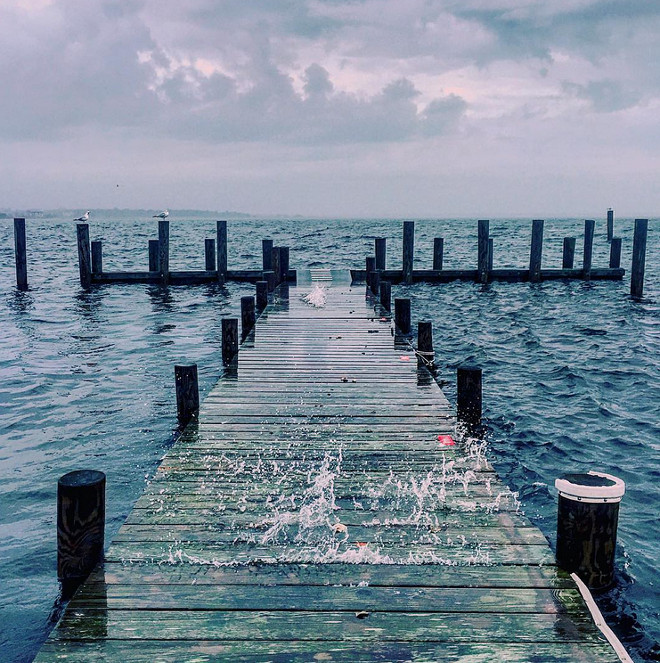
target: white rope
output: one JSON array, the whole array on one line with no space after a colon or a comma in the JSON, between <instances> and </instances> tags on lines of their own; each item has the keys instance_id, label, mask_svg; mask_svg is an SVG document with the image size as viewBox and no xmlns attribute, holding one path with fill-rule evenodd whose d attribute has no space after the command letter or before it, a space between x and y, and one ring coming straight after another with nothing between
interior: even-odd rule
<instances>
[{"instance_id":1,"label":"white rope","mask_svg":"<svg viewBox=\"0 0 660 663\"><path fill-rule=\"evenodd\" d=\"M575 573L571 573L571 577L575 582L591 614L595 624L603 634L612 647L622 663L634 663L632 659L621 642L606 623L588 588L580 578Z\"/></svg>"}]
</instances>

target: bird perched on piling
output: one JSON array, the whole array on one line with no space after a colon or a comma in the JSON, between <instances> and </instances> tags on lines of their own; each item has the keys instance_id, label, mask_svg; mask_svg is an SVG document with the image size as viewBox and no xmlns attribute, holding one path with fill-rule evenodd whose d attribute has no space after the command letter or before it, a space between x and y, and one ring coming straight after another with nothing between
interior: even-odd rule
<instances>
[{"instance_id":1,"label":"bird perched on piling","mask_svg":"<svg viewBox=\"0 0 660 663\"><path fill-rule=\"evenodd\" d=\"M90 212L88 209L83 215L79 217L74 219L74 221L76 221L85 222L89 220Z\"/></svg>"},{"instance_id":2,"label":"bird perched on piling","mask_svg":"<svg viewBox=\"0 0 660 663\"><path fill-rule=\"evenodd\" d=\"M152 219L153 218L157 218L164 219L168 217L169 216L169 212L166 208L165 210L159 213L160 214L153 215Z\"/></svg>"}]
</instances>

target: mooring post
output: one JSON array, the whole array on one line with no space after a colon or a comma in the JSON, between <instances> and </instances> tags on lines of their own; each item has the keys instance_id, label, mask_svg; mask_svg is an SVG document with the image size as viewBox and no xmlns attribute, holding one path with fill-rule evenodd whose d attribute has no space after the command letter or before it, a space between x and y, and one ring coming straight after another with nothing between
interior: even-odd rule
<instances>
[{"instance_id":1,"label":"mooring post","mask_svg":"<svg viewBox=\"0 0 660 663\"><path fill-rule=\"evenodd\" d=\"M77 233L77 238L79 265L80 281L82 287L88 289L91 285L91 258L89 234L89 224L80 223L76 225Z\"/></svg>"},{"instance_id":2,"label":"mooring post","mask_svg":"<svg viewBox=\"0 0 660 663\"><path fill-rule=\"evenodd\" d=\"M215 239L211 238L207 238L205 241L205 271L214 271L216 268L215 241Z\"/></svg>"},{"instance_id":3,"label":"mooring post","mask_svg":"<svg viewBox=\"0 0 660 663\"><path fill-rule=\"evenodd\" d=\"M159 244L158 240L149 240L148 245L149 271L152 272L159 272Z\"/></svg>"},{"instance_id":4,"label":"mooring post","mask_svg":"<svg viewBox=\"0 0 660 663\"><path fill-rule=\"evenodd\" d=\"M432 325L432 321L418 321L418 331L417 346L418 364L430 367L434 364L434 357L433 342Z\"/></svg>"},{"instance_id":5,"label":"mooring post","mask_svg":"<svg viewBox=\"0 0 660 663\"><path fill-rule=\"evenodd\" d=\"M391 311L391 282L387 281L380 281L380 302L383 309L387 311Z\"/></svg>"},{"instance_id":6,"label":"mooring post","mask_svg":"<svg viewBox=\"0 0 660 663\"><path fill-rule=\"evenodd\" d=\"M159 237L158 242L159 254L158 265L162 283L166 285L169 281L169 222L166 220L160 220L158 223L158 229Z\"/></svg>"},{"instance_id":7,"label":"mooring post","mask_svg":"<svg viewBox=\"0 0 660 663\"><path fill-rule=\"evenodd\" d=\"M411 300L408 298L395 298L395 333L405 336L411 335Z\"/></svg>"},{"instance_id":8,"label":"mooring post","mask_svg":"<svg viewBox=\"0 0 660 663\"><path fill-rule=\"evenodd\" d=\"M103 554L105 518L105 495L106 477L104 473L96 470L77 470L64 475L58 480L57 495L57 575L62 584L63 594L68 597L87 577Z\"/></svg>"},{"instance_id":9,"label":"mooring post","mask_svg":"<svg viewBox=\"0 0 660 663\"><path fill-rule=\"evenodd\" d=\"M488 256L489 234L489 220L478 220L478 282L483 284L488 282Z\"/></svg>"},{"instance_id":10,"label":"mooring post","mask_svg":"<svg viewBox=\"0 0 660 663\"><path fill-rule=\"evenodd\" d=\"M262 281L256 281L256 307L259 312L263 311L267 307L268 303L268 282L264 280Z\"/></svg>"},{"instance_id":11,"label":"mooring post","mask_svg":"<svg viewBox=\"0 0 660 663\"><path fill-rule=\"evenodd\" d=\"M648 219L635 219L632 256L631 279L631 296L639 300L643 295L646 248L648 224Z\"/></svg>"},{"instance_id":12,"label":"mooring post","mask_svg":"<svg viewBox=\"0 0 660 663\"><path fill-rule=\"evenodd\" d=\"M386 270L386 238L375 238L374 244L375 252L375 270Z\"/></svg>"},{"instance_id":13,"label":"mooring post","mask_svg":"<svg viewBox=\"0 0 660 663\"><path fill-rule=\"evenodd\" d=\"M226 364L231 363L238 352L238 318L222 318L222 355L223 363Z\"/></svg>"},{"instance_id":14,"label":"mooring post","mask_svg":"<svg viewBox=\"0 0 660 663\"><path fill-rule=\"evenodd\" d=\"M92 274L96 275L100 275L103 271L102 258L102 240L96 240L91 242L91 270Z\"/></svg>"},{"instance_id":15,"label":"mooring post","mask_svg":"<svg viewBox=\"0 0 660 663\"><path fill-rule=\"evenodd\" d=\"M563 240L563 250L562 269L574 269L574 261L576 242L576 237L565 237Z\"/></svg>"},{"instance_id":16,"label":"mooring post","mask_svg":"<svg viewBox=\"0 0 660 663\"><path fill-rule=\"evenodd\" d=\"M614 576L614 565L618 520L619 504L625 492L625 484L621 479L605 473L591 471L587 473L566 474L556 480L555 485L558 491L557 544L556 563L564 570L570 573L576 573L588 587L598 590L605 589L612 584Z\"/></svg>"},{"instance_id":17,"label":"mooring post","mask_svg":"<svg viewBox=\"0 0 660 663\"><path fill-rule=\"evenodd\" d=\"M403 282L406 284L413 284L414 246L414 221L403 221L403 251L402 260Z\"/></svg>"},{"instance_id":18,"label":"mooring post","mask_svg":"<svg viewBox=\"0 0 660 663\"><path fill-rule=\"evenodd\" d=\"M441 271L443 268L444 238L434 238L433 255L433 271Z\"/></svg>"},{"instance_id":19,"label":"mooring post","mask_svg":"<svg viewBox=\"0 0 660 663\"><path fill-rule=\"evenodd\" d=\"M380 290L381 274L379 270L376 270L371 273L371 290L372 294L378 297Z\"/></svg>"},{"instance_id":20,"label":"mooring post","mask_svg":"<svg viewBox=\"0 0 660 663\"><path fill-rule=\"evenodd\" d=\"M175 365L175 382L177 409L177 416L180 428L184 428L198 411L200 402L199 398L198 375L197 364L190 364L186 365Z\"/></svg>"},{"instance_id":21,"label":"mooring post","mask_svg":"<svg viewBox=\"0 0 660 663\"><path fill-rule=\"evenodd\" d=\"M289 279L290 259L290 251L288 246L281 246L280 249L280 268L281 276L280 281L283 283L288 283Z\"/></svg>"},{"instance_id":22,"label":"mooring post","mask_svg":"<svg viewBox=\"0 0 660 663\"><path fill-rule=\"evenodd\" d=\"M228 267L228 260L227 256L228 252L227 243L227 220L218 220L216 224L216 240L217 262L217 277L219 282L223 284L226 280L226 276Z\"/></svg>"},{"instance_id":23,"label":"mooring post","mask_svg":"<svg viewBox=\"0 0 660 663\"><path fill-rule=\"evenodd\" d=\"M489 279L490 277L490 273L493 269L494 257L494 240L491 238L489 238L488 249L488 265Z\"/></svg>"},{"instance_id":24,"label":"mooring post","mask_svg":"<svg viewBox=\"0 0 660 663\"><path fill-rule=\"evenodd\" d=\"M272 263L272 270L274 273L275 288L282 282L281 273L281 254L279 246L274 246L271 253L272 257L271 259Z\"/></svg>"},{"instance_id":25,"label":"mooring post","mask_svg":"<svg viewBox=\"0 0 660 663\"><path fill-rule=\"evenodd\" d=\"M457 367L457 420L465 424L470 432L480 425L482 414L482 368L470 365L465 365Z\"/></svg>"},{"instance_id":26,"label":"mooring post","mask_svg":"<svg viewBox=\"0 0 660 663\"><path fill-rule=\"evenodd\" d=\"M243 296L241 299L241 341L244 341L247 336L254 327L256 322L255 301L255 296Z\"/></svg>"},{"instance_id":27,"label":"mooring post","mask_svg":"<svg viewBox=\"0 0 660 663\"><path fill-rule=\"evenodd\" d=\"M614 237L614 210L610 208L607 212L607 242L611 242Z\"/></svg>"},{"instance_id":28,"label":"mooring post","mask_svg":"<svg viewBox=\"0 0 660 663\"><path fill-rule=\"evenodd\" d=\"M612 237L610 245L610 249L609 266L612 269L616 269L620 268L621 258L622 242L622 238L618 237Z\"/></svg>"},{"instance_id":29,"label":"mooring post","mask_svg":"<svg viewBox=\"0 0 660 663\"><path fill-rule=\"evenodd\" d=\"M263 280L267 283L267 288L269 293L273 292L276 286L275 279L275 272L272 270L266 270L262 272L262 276Z\"/></svg>"},{"instance_id":30,"label":"mooring post","mask_svg":"<svg viewBox=\"0 0 660 663\"><path fill-rule=\"evenodd\" d=\"M530 253L530 257L529 278L530 282L539 282L541 279L541 272L543 241L543 234L544 220L537 219L532 221L532 233Z\"/></svg>"},{"instance_id":31,"label":"mooring post","mask_svg":"<svg viewBox=\"0 0 660 663\"><path fill-rule=\"evenodd\" d=\"M583 277L588 280L590 279L591 275L592 262L593 244L595 224L595 220L585 220L584 240L583 261Z\"/></svg>"},{"instance_id":32,"label":"mooring post","mask_svg":"<svg viewBox=\"0 0 660 663\"><path fill-rule=\"evenodd\" d=\"M272 270L272 263L273 239L262 239L262 271L268 271Z\"/></svg>"},{"instance_id":33,"label":"mooring post","mask_svg":"<svg viewBox=\"0 0 660 663\"><path fill-rule=\"evenodd\" d=\"M26 245L26 237L25 218L14 218L15 259L17 288L20 290L28 290L27 268Z\"/></svg>"},{"instance_id":34,"label":"mooring post","mask_svg":"<svg viewBox=\"0 0 660 663\"><path fill-rule=\"evenodd\" d=\"M375 269L375 265L376 259L374 256L367 256L365 260L366 282L367 287L370 288L371 286L371 276Z\"/></svg>"}]
</instances>

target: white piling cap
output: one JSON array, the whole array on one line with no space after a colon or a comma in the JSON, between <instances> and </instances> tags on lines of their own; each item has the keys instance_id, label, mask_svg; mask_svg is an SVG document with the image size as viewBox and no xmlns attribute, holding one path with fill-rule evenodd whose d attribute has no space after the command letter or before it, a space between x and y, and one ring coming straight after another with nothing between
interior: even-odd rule
<instances>
[{"instance_id":1,"label":"white piling cap","mask_svg":"<svg viewBox=\"0 0 660 663\"><path fill-rule=\"evenodd\" d=\"M591 503L613 503L620 502L625 492L625 485L624 481L612 475L601 472L590 471L586 473L566 474L555 480L555 486L561 497L576 501Z\"/></svg>"}]
</instances>

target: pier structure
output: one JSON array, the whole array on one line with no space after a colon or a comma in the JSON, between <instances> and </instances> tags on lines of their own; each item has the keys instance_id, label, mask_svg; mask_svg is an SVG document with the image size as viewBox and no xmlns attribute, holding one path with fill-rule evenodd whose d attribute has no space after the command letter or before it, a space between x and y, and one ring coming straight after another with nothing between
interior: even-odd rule
<instances>
[{"instance_id":1,"label":"pier structure","mask_svg":"<svg viewBox=\"0 0 660 663\"><path fill-rule=\"evenodd\" d=\"M486 459L479 433L482 375L478 367L463 367L458 410L474 436L457 434L456 416L428 367L433 344L426 325L420 357L409 333L394 327L391 314L372 293L329 270L314 270L315 283L278 286L233 356L227 356L223 376L195 411L195 398L181 423L184 428L112 542L103 560L79 589L35 660L39 663L54 661L391 661L615 662L621 660L596 627L575 581L560 569L543 534L520 511L519 502Z\"/></svg>"}]
</instances>

